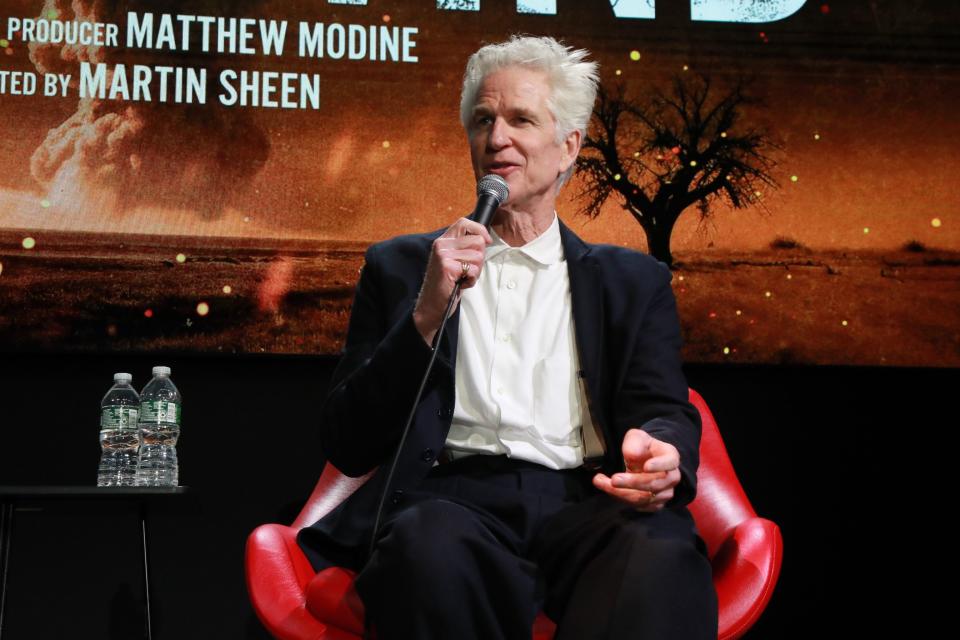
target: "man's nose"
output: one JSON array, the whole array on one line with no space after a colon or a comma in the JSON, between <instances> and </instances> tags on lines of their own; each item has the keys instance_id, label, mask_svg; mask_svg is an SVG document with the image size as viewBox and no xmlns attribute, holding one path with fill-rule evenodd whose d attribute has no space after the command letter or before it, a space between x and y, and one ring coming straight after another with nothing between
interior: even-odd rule
<instances>
[{"instance_id":1,"label":"man's nose","mask_svg":"<svg viewBox=\"0 0 960 640\"><path fill-rule=\"evenodd\" d=\"M488 139L488 145L494 149L499 149L509 145L510 143L509 126L503 118L497 116L491 126L490 135Z\"/></svg>"}]
</instances>

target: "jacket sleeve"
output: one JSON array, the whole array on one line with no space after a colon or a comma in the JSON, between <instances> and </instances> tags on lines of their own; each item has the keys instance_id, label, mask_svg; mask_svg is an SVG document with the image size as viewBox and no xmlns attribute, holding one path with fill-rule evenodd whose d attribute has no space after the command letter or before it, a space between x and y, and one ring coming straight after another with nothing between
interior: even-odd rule
<instances>
[{"instance_id":1,"label":"jacket sleeve","mask_svg":"<svg viewBox=\"0 0 960 640\"><path fill-rule=\"evenodd\" d=\"M390 312L392 296L385 289L384 265L380 261L377 244L368 249L355 293L346 342L341 359L332 377L330 389L321 410L321 446L328 460L346 475L357 477L366 473L386 460L398 443L417 390L431 355L431 350L417 330L413 320L413 302L399 315ZM390 317L400 317L390 325ZM436 366L443 366L439 358Z\"/></svg>"},{"instance_id":2,"label":"jacket sleeve","mask_svg":"<svg viewBox=\"0 0 960 640\"><path fill-rule=\"evenodd\" d=\"M628 361L623 385L615 400L615 430L622 435L631 428L641 428L657 439L672 444L679 451L681 479L668 506L686 505L695 498L701 427L699 412L688 402L689 390L682 369L680 328L675 299L670 283L672 275L665 265L657 263L653 293L645 311L636 341Z\"/></svg>"}]
</instances>

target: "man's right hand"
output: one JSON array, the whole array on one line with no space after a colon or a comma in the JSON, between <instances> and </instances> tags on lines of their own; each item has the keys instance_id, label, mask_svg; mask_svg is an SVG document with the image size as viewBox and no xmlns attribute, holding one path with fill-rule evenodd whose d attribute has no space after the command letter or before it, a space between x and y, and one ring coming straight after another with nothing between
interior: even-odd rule
<instances>
[{"instance_id":1,"label":"man's right hand","mask_svg":"<svg viewBox=\"0 0 960 640\"><path fill-rule=\"evenodd\" d=\"M458 280L463 279L461 290L475 285L483 268L485 249L492 241L488 230L482 225L466 218L460 218L433 242L424 280L413 314L414 323L428 345L432 345L433 339L441 323L449 299ZM451 308L451 314L456 308L459 298Z\"/></svg>"}]
</instances>

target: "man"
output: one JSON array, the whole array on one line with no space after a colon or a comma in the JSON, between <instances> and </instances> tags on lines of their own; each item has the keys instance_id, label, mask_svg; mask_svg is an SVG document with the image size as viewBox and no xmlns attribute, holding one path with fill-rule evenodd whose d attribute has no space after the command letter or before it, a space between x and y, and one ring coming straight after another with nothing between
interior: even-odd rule
<instances>
[{"instance_id":1,"label":"man","mask_svg":"<svg viewBox=\"0 0 960 640\"><path fill-rule=\"evenodd\" d=\"M467 63L461 108L476 178L493 172L508 181L510 196L495 214L490 230L463 218L442 232L400 237L371 247L357 288L345 350L323 410L322 441L328 460L348 475L362 475L381 465L369 481L331 514L300 534L299 541L317 570L334 563L359 569L356 586L378 638L529 638L534 617L541 607L558 623L557 638L716 638L717 608L706 552L685 506L695 494L700 426L680 369L678 324L668 269L648 256L621 248L586 244L559 222L554 208L558 191L572 171L592 109L597 80L596 64L549 38L516 38L480 49ZM440 343L436 369L430 378L390 486L385 488L387 471L454 285L462 280L462 295ZM608 446L595 473L585 452L585 437L595 424ZM364 557L380 493L388 491L387 508L372 557Z\"/></svg>"}]
</instances>

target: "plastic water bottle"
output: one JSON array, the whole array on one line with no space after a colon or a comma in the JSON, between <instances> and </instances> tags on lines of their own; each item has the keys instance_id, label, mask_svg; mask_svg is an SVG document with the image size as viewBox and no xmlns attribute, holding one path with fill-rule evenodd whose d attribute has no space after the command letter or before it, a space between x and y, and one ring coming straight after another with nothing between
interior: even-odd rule
<instances>
[{"instance_id":1,"label":"plastic water bottle","mask_svg":"<svg viewBox=\"0 0 960 640\"><path fill-rule=\"evenodd\" d=\"M170 378L170 367L157 366L152 369L153 377L141 391L139 419L140 449L136 482L137 486L178 486L178 465L175 445L179 436L181 419L181 395Z\"/></svg>"},{"instance_id":2,"label":"plastic water bottle","mask_svg":"<svg viewBox=\"0 0 960 640\"><path fill-rule=\"evenodd\" d=\"M97 486L135 486L139 442L138 419L139 397L136 391L131 385L132 375L128 373L114 373L115 384L107 391L101 402L100 441L102 451L98 473Z\"/></svg>"}]
</instances>

